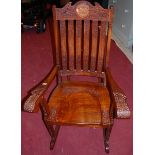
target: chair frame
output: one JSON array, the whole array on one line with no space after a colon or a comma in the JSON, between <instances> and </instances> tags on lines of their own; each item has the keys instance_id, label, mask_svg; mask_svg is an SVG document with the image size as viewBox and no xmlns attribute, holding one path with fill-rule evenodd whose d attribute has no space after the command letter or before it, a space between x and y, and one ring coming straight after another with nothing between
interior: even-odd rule
<instances>
[{"instance_id":1,"label":"chair frame","mask_svg":"<svg viewBox=\"0 0 155 155\"><path fill-rule=\"evenodd\" d=\"M103 128L105 151L109 154L109 140L111 131L113 126L113 122L114 118L119 119L123 119L130 118L130 111L127 104L126 100L126 96L122 90L114 80L108 66L111 40L112 26L113 8L108 9L104 9L97 3L95 3L95 6L86 1L79 1L72 6L71 3L66 4L63 8L56 8L54 5L52 9L53 11L53 22L54 26L55 46L55 58L56 60L52 69L46 77L41 82L41 83L31 90L28 95L24 104L24 110L31 113L38 112L39 109L41 109L43 116L43 120L48 131L51 137L50 149L53 149L56 141L59 130L61 125L66 125L62 123L60 124L52 124L52 117L54 117L55 111L51 112L48 106L48 102L44 96L52 82L56 79L57 83L56 85L61 84L63 76L67 77L67 80L70 80L70 76L74 75L79 76L77 75L97 77L99 81L103 83L103 86L107 87L109 92L111 101L110 106L110 124L104 125L105 124L95 125L84 125L82 126L99 127ZM98 60L98 63L92 62L89 68L84 64L82 70L79 64L81 63L78 57L76 57L76 65L74 60L72 58L67 65L66 61L68 61L62 56L60 56L60 48L64 49L64 46L60 47L59 40L58 36L60 36L58 28L58 19L63 21L67 19L71 20L75 20L75 16L77 21L83 20L83 18L90 20L90 19L95 21L102 20L100 21L108 20L108 28L106 41L107 41L106 49L105 54L101 53L99 56L104 57L105 62L101 62L101 60ZM83 4L90 7L90 13L86 17L87 11L81 13L79 17L74 11L80 4L84 5ZM72 24L70 24L70 32L68 37L71 37L72 33ZM68 45L70 50L74 50L72 46ZM97 70L91 66L95 66L97 63ZM92 49L94 45L95 46L92 41ZM60 57L61 57L62 63L60 63ZM85 58L89 61L89 57ZM77 52L79 50L77 45ZM71 43L74 44L72 39ZM95 13L99 11L99 14ZM62 31L63 29L63 23L62 26ZM103 117L105 117L103 112ZM50 115L50 120L49 118Z\"/></svg>"}]
</instances>

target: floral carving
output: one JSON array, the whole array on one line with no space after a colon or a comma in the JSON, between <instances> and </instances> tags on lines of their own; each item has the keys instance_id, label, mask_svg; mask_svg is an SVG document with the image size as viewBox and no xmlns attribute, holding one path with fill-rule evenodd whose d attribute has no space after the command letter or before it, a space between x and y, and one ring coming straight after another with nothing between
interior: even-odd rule
<instances>
[{"instance_id":1,"label":"floral carving","mask_svg":"<svg viewBox=\"0 0 155 155\"><path fill-rule=\"evenodd\" d=\"M129 118L130 116L130 111L127 105L126 100L126 96L123 94L119 92L113 92L114 98L115 98L117 113L117 117L120 118Z\"/></svg>"},{"instance_id":2,"label":"floral carving","mask_svg":"<svg viewBox=\"0 0 155 155\"><path fill-rule=\"evenodd\" d=\"M98 3L95 3L95 6L91 5L89 2L85 1L80 1L75 4L76 5L71 5L71 2L67 4L62 8L56 8L56 20L75 20L84 19L82 18L89 20L93 20L106 21L108 21L106 20L111 21L110 16L109 17L111 9L110 11L102 8Z\"/></svg>"},{"instance_id":3,"label":"floral carving","mask_svg":"<svg viewBox=\"0 0 155 155\"><path fill-rule=\"evenodd\" d=\"M102 111L102 125L110 125L111 124L109 115L108 111Z\"/></svg>"},{"instance_id":4,"label":"floral carving","mask_svg":"<svg viewBox=\"0 0 155 155\"><path fill-rule=\"evenodd\" d=\"M37 101L41 95L46 89L47 87L46 83L42 83L44 84L39 85L37 88L32 91L30 96L29 97L26 101L24 105L24 110L29 112L33 112L35 108L35 105Z\"/></svg>"},{"instance_id":5,"label":"floral carving","mask_svg":"<svg viewBox=\"0 0 155 155\"><path fill-rule=\"evenodd\" d=\"M113 104L111 104L110 111L110 120L111 126L114 122L113 112L114 108L113 110Z\"/></svg>"},{"instance_id":6,"label":"floral carving","mask_svg":"<svg viewBox=\"0 0 155 155\"><path fill-rule=\"evenodd\" d=\"M29 112L33 112L34 108L35 108L35 104L39 96L39 94L32 94L26 101L24 105L24 110Z\"/></svg>"}]
</instances>

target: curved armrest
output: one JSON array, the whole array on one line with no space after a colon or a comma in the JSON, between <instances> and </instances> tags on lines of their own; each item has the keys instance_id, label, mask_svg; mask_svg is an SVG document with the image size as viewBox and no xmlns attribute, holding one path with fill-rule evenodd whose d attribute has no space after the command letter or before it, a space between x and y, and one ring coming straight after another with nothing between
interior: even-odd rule
<instances>
[{"instance_id":1,"label":"curved armrest","mask_svg":"<svg viewBox=\"0 0 155 155\"><path fill-rule=\"evenodd\" d=\"M122 90L117 84L114 80L109 69L107 67L106 72L107 84L109 91L110 94L113 100L115 111L116 118L130 118L130 112L129 108L127 104L127 98L123 91Z\"/></svg>"},{"instance_id":2,"label":"curved armrest","mask_svg":"<svg viewBox=\"0 0 155 155\"><path fill-rule=\"evenodd\" d=\"M44 80L43 80L41 84L40 84L36 87L30 91L30 95L28 95L28 97L25 102L24 105L24 111L31 112L37 112L39 109L39 104L42 100L42 97L50 85L54 78L57 74L58 70L58 68L56 65Z\"/></svg>"}]
</instances>

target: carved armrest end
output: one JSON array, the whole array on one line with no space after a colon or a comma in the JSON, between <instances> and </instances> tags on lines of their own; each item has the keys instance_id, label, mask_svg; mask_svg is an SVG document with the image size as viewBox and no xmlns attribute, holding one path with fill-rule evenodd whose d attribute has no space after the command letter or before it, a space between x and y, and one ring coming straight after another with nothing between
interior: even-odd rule
<instances>
[{"instance_id":1,"label":"carved armrest end","mask_svg":"<svg viewBox=\"0 0 155 155\"><path fill-rule=\"evenodd\" d=\"M38 98L35 94L31 94L33 95L30 95L24 104L24 111L31 112L32 113L33 112L37 112L38 110L38 108L36 106L36 102L38 99Z\"/></svg>"},{"instance_id":2,"label":"carved armrest end","mask_svg":"<svg viewBox=\"0 0 155 155\"><path fill-rule=\"evenodd\" d=\"M114 99L115 105L115 109L116 111L115 112L116 118L125 119L130 118L130 112L129 108L127 104L127 98L123 93L119 92L113 92Z\"/></svg>"},{"instance_id":3,"label":"carved armrest end","mask_svg":"<svg viewBox=\"0 0 155 155\"><path fill-rule=\"evenodd\" d=\"M112 101L114 104L114 111L115 109L114 113L116 118L130 118L130 112L129 108L127 104L127 98L123 91L118 85L117 83L113 78L109 68L106 69L106 70L107 86L111 97L113 101Z\"/></svg>"},{"instance_id":4,"label":"carved armrest end","mask_svg":"<svg viewBox=\"0 0 155 155\"><path fill-rule=\"evenodd\" d=\"M39 104L42 100L42 97L50 85L50 84L53 80L57 74L58 70L58 67L56 66L55 65L48 75L43 81L41 84L40 84L30 92L30 94L24 104L24 108L23 106L24 111L31 112L37 112L39 109Z\"/></svg>"},{"instance_id":5,"label":"carved armrest end","mask_svg":"<svg viewBox=\"0 0 155 155\"><path fill-rule=\"evenodd\" d=\"M31 92L31 94L27 99L24 104L24 111L31 112L31 113L33 112L37 112L39 109L39 104L42 98L41 98L46 90L47 88L47 86L42 84L40 85Z\"/></svg>"}]
</instances>

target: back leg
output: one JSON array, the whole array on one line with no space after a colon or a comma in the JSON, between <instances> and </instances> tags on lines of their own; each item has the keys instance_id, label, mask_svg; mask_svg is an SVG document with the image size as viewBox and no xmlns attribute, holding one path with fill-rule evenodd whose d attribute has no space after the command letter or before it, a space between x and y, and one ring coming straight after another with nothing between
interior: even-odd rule
<instances>
[{"instance_id":1,"label":"back leg","mask_svg":"<svg viewBox=\"0 0 155 155\"><path fill-rule=\"evenodd\" d=\"M104 142L105 148L105 152L108 153L109 153L109 140L112 128L112 126L111 126L107 128L104 128L103 130Z\"/></svg>"},{"instance_id":2,"label":"back leg","mask_svg":"<svg viewBox=\"0 0 155 155\"><path fill-rule=\"evenodd\" d=\"M54 148L55 142L56 142L59 131L60 127L61 126L57 125L56 124L55 129L53 125L46 124L46 121L45 123L46 127L51 137L50 148L52 151Z\"/></svg>"}]
</instances>

